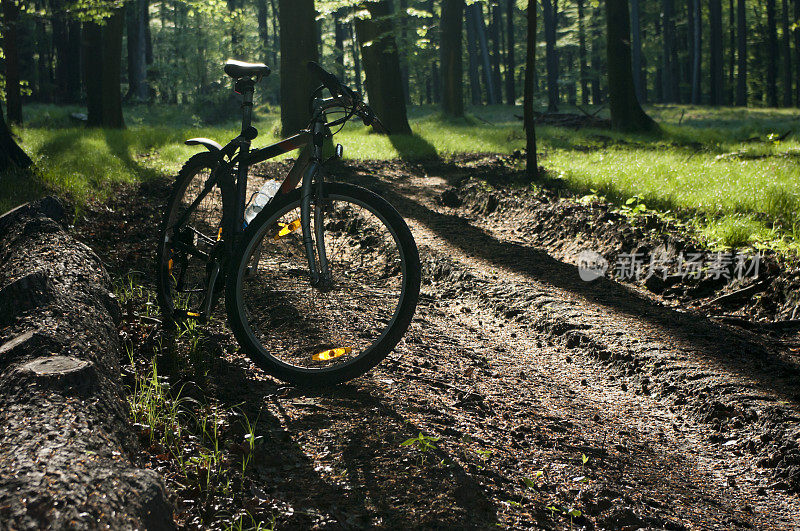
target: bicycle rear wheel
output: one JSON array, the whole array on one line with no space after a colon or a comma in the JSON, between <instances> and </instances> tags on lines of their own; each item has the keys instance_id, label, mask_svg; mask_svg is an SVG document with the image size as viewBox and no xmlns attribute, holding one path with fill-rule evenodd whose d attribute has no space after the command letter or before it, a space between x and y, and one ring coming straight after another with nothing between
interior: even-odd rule
<instances>
[{"instance_id":1,"label":"bicycle rear wheel","mask_svg":"<svg viewBox=\"0 0 800 531\"><path fill-rule=\"evenodd\" d=\"M323 197L312 200L312 228L323 219L325 250L329 263L331 281L324 289L310 286L307 259L303 245L300 223L300 190L277 198L249 226L230 263L226 300L229 321L240 344L248 355L261 367L278 378L296 384L314 386L335 384L361 375L381 361L396 345L409 326L418 300L420 281L420 265L416 245L406 223L392 206L369 190L341 183L325 183Z\"/></svg>"},{"instance_id":2,"label":"bicycle rear wheel","mask_svg":"<svg viewBox=\"0 0 800 531\"><path fill-rule=\"evenodd\" d=\"M223 223L223 202L221 189L215 185L206 191L206 186L216 163L216 158L206 152L195 155L188 160L178 174L161 226L157 259L157 295L162 312L167 319L178 320L188 317L197 317L204 301L208 275L209 258L220 240ZM202 195L202 200L192 208L192 204Z\"/></svg>"}]
</instances>

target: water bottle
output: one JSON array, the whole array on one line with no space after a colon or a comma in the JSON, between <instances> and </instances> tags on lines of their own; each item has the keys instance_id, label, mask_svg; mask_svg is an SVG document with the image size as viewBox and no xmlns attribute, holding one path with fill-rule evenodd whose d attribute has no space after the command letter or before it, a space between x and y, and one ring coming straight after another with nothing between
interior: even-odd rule
<instances>
[{"instance_id":1,"label":"water bottle","mask_svg":"<svg viewBox=\"0 0 800 531\"><path fill-rule=\"evenodd\" d=\"M277 193L281 186L280 182L273 180L266 180L255 195L246 209L244 214L245 222L246 227L269 202Z\"/></svg>"}]
</instances>

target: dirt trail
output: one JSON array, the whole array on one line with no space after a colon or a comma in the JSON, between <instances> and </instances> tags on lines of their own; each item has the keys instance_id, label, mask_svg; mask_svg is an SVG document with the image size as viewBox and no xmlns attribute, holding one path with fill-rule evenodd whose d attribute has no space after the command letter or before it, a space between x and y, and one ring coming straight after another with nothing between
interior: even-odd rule
<instances>
[{"instance_id":1,"label":"dirt trail","mask_svg":"<svg viewBox=\"0 0 800 531\"><path fill-rule=\"evenodd\" d=\"M420 246L424 283L419 308L409 333L390 357L370 374L334 390L314 395L284 386L259 372L241 354L221 321L208 328L218 354L204 392L259 418L258 432L264 439L249 490L240 501L255 515L275 516L278 528L367 527L552 528L789 529L798 527L800 472L796 360L767 340L656 304L643 294L610 281L582 282L575 267L556 260L520 238L512 215L472 217L467 210L440 206L439 196L473 169L363 163L355 165L342 177L381 192L406 218ZM438 439L427 453L400 443L421 433ZM118 267L132 267L129 256L114 255Z\"/></svg>"}]
</instances>

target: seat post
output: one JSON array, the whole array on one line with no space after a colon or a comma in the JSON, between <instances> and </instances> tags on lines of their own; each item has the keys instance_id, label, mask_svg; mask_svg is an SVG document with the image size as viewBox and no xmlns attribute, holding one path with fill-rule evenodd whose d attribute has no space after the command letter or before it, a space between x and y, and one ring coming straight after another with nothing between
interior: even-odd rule
<instances>
[{"instance_id":1,"label":"seat post","mask_svg":"<svg viewBox=\"0 0 800 531\"><path fill-rule=\"evenodd\" d=\"M251 142L251 137L248 130L251 129L253 100L255 80L248 78L237 79L235 88L237 92L241 93L243 97L242 108L242 134L240 139L238 171L237 180L237 206L235 230L237 234L242 231L244 215L244 209L246 201L247 183L247 177L249 166L249 153Z\"/></svg>"}]
</instances>

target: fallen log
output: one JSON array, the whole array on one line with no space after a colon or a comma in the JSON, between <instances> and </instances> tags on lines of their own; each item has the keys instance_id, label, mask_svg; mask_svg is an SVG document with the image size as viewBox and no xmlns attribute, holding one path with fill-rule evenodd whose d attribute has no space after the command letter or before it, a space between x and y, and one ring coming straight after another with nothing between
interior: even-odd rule
<instances>
[{"instance_id":1,"label":"fallen log","mask_svg":"<svg viewBox=\"0 0 800 531\"><path fill-rule=\"evenodd\" d=\"M0 217L0 442L0 527L12 529L80 529L93 528L130 529L173 529L172 507L166 497L163 482L155 471L137 467L134 461L138 444L128 420L127 406L121 389L120 370L121 349L116 329L121 313L117 302L109 291L110 281L98 258L87 246L74 240L59 223L65 212L58 200L48 198L19 208Z\"/></svg>"}]
</instances>

